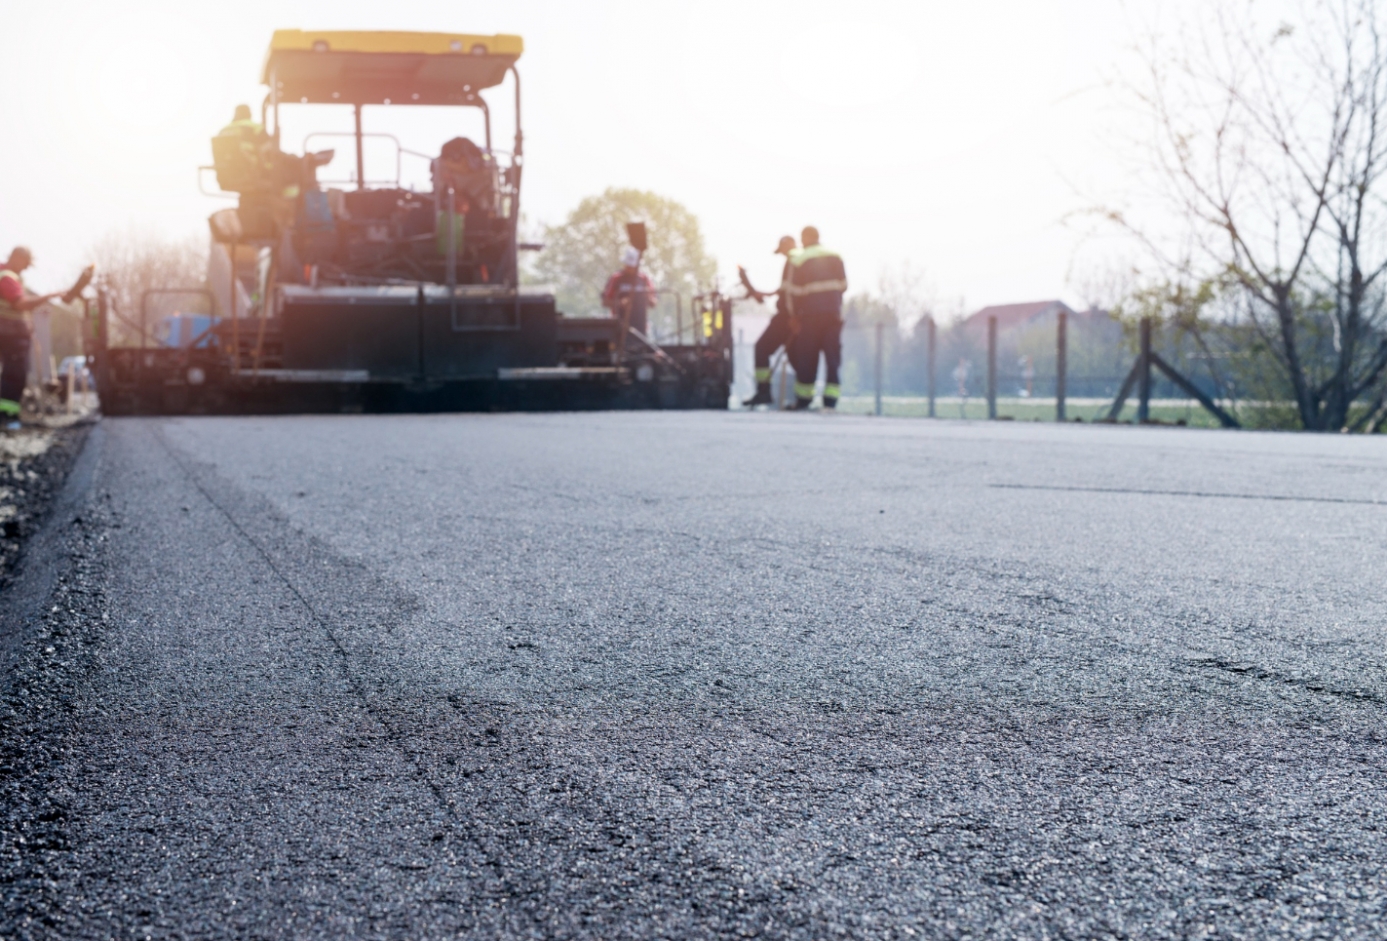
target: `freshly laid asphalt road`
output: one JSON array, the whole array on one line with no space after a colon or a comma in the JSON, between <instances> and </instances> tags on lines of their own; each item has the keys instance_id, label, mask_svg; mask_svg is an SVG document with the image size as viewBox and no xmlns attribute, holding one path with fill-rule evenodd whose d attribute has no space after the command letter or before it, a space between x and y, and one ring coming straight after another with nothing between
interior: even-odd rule
<instances>
[{"instance_id":1,"label":"freshly laid asphalt road","mask_svg":"<svg viewBox=\"0 0 1387 941\"><path fill-rule=\"evenodd\" d=\"M1384 937L1387 910L1387 440L1373 438L779 415L639 413L109 420L94 430L54 524L53 592L9 697L3 937L124 938L1010 938Z\"/></svg>"}]
</instances>

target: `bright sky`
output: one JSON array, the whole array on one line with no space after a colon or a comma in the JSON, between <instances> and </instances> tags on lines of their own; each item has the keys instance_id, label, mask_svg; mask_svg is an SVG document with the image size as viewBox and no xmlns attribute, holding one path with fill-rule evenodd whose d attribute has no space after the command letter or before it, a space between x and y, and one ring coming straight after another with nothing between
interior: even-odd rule
<instances>
[{"instance_id":1,"label":"bright sky","mask_svg":"<svg viewBox=\"0 0 1387 941\"><path fill-rule=\"evenodd\" d=\"M651 3L632 0L366 3L355 0L242 0L227 5L143 0L109 4L48 0L7 10L5 53L0 59L5 144L0 147L0 246L27 243L39 259L29 281L39 288L64 286L98 237L134 225L173 235L206 233L206 215L226 204L200 194L195 167L211 162L209 142L239 101L258 107L265 91L256 82L274 28L405 29L521 34L527 156L525 213L533 222L559 222L582 197L615 185L646 188L680 200L698 215L725 276L741 261L760 281L775 282L777 237L813 223L845 257L853 289L876 288L882 272L907 263L921 271L943 309L1059 297L1078 304L1090 243L1064 218L1123 185L1110 130L1122 116L1105 84L1132 44L1131 10L1117 0L1004 0L824 3L723 2ZM433 110L391 125L415 135L404 144L425 151L471 125L461 110ZM286 111L286 146L297 150L308 124ZM490 92L498 130L509 126L508 92ZM328 130L351 127L346 111L321 117ZM382 128L367 108L367 130Z\"/></svg>"}]
</instances>

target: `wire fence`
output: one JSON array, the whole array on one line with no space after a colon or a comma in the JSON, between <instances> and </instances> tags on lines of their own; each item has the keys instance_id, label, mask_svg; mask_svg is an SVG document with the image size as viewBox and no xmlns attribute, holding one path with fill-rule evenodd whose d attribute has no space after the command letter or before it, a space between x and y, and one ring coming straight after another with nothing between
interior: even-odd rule
<instances>
[{"instance_id":1,"label":"wire fence","mask_svg":"<svg viewBox=\"0 0 1387 941\"><path fill-rule=\"evenodd\" d=\"M1053 321L1046 327L997 335L995 324L990 335L970 335L958 327L936 333L926 321L908 334L887 323L846 323L843 330L840 411L850 413L966 419L1095 421L1109 418L1113 402L1129 377L1135 355L1124 341L1120 323L1110 321L1081 324L1082 333ZM1219 424L1195 399L1163 375L1151 375L1148 420L1202 426ZM743 329L736 344L735 393L740 400L754 393L754 339ZM795 377L781 353L776 357L772 388L777 404L789 404ZM1135 420L1138 406L1134 399L1117 413L1116 421ZM824 377L821 365L818 378L821 389Z\"/></svg>"}]
</instances>

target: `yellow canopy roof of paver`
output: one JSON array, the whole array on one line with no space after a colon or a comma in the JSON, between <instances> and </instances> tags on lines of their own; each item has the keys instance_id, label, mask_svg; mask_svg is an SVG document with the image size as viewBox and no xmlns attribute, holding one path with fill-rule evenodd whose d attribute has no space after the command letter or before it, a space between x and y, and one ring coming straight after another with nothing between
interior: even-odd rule
<instances>
[{"instance_id":1,"label":"yellow canopy roof of paver","mask_svg":"<svg viewBox=\"0 0 1387 941\"><path fill-rule=\"evenodd\" d=\"M524 51L520 36L380 31L325 31L279 30L273 34L262 77L264 84L276 83L279 101L290 102L372 104L477 104L477 91L502 83L507 70Z\"/></svg>"}]
</instances>

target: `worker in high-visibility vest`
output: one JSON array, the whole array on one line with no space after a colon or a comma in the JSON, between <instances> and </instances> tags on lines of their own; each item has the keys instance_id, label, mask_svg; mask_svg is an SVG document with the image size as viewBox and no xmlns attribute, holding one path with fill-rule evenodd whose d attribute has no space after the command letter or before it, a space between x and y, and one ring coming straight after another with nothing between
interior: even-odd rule
<instances>
[{"instance_id":1,"label":"worker in high-visibility vest","mask_svg":"<svg viewBox=\"0 0 1387 941\"><path fill-rule=\"evenodd\" d=\"M19 429L20 405L28 377L31 339L31 310L62 295L62 291L40 296L30 295L24 287L22 273L32 265L32 252L21 246L13 249L0 272L0 419L8 430Z\"/></svg>"},{"instance_id":2,"label":"worker in high-visibility vest","mask_svg":"<svg viewBox=\"0 0 1387 941\"><path fill-rule=\"evenodd\" d=\"M791 361L796 373L796 409L807 409L812 403L817 377L819 356L823 355L826 370L823 406L826 411L834 410L841 393L839 371L841 361L842 297L848 287L842 257L820 244L818 230L810 225L803 230L801 240L802 248L790 255L790 272L788 288L791 310L796 322L797 333L791 348Z\"/></svg>"},{"instance_id":3,"label":"worker in high-visibility vest","mask_svg":"<svg viewBox=\"0 0 1387 941\"><path fill-rule=\"evenodd\" d=\"M794 333L788 301L789 297L788 284L791 268L789 257L796 248L795 240L787 235L781 238L774 253L786 256L780 288L774 293L776 298L776 312L754 346L754 363L756 386L755 396L743 402L744 407L751 408L774 403L771 388L771 357L783 346L789 351ZM771 295L756 291L752 296L759 301ZM738 269L749 289L744 270Z\"/></svg>"},{"instance_id":4,"label":"worker in high-visibility vest","mask_svg":"<svg viewBox=\"0 0 1387 941\"><path fill-rule=\"evenodd\" d=\"M241 192L268 189L272 186L275 167L273 157L274 146L263 125L253 119L249 106L241 104L234 109L232 121L221 129L213 141L213 157L219 185L226 190Z\"/></svg>"}]
</instances>

